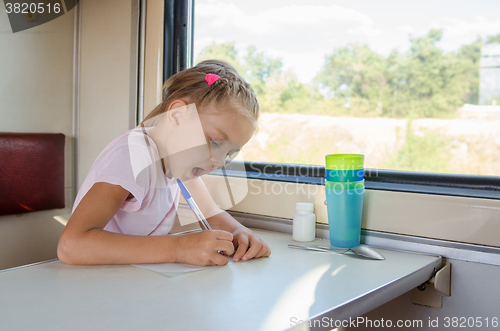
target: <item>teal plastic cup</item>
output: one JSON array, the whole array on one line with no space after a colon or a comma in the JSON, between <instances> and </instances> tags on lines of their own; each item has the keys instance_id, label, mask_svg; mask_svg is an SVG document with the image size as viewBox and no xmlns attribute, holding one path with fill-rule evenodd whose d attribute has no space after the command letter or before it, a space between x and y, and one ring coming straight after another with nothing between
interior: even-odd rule
<instances>
[{"instance_id":1,"label":"teal plastic cup","mask_svg":"<svg viewBox=\"0 0 500 331\"><path fill-rule=\"evenodd\" d=\"M325 181L325 186L328 218L330 238L330 242L332 246L344 248L351 248L360 244L361 224L362 218L364 191L364 180L352 182L335 182Z\"/></svg>"},{"instance_id":2,"label":"teal plastic cup","mask_svg":"<svg viewBox=\"0 0 500 331\"><path fill-rule=\"evenodd\" d=\"M364 180L364 169L341 170L336 170L326 169L326 180L332 182L355 182Z\"/></svg>"}]
</instances>

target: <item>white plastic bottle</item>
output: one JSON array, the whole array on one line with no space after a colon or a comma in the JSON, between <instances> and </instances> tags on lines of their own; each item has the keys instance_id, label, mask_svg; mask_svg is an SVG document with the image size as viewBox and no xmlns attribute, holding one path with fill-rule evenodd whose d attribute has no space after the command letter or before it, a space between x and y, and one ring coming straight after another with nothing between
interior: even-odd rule
<instances>
[{"instance_id":1,"label":"white plastic bottle","mask_svg":"<svg viewBox=\"0 0 500 331\"><path fill-rule=\"evenodd\" d=\"M307 242L315 240L316 220L316 215L313 213L314 209L314 203L296 203L296 212L293 217L293 235L292 233L293 240L301 242Z\"/></svg>"}]
</instances>

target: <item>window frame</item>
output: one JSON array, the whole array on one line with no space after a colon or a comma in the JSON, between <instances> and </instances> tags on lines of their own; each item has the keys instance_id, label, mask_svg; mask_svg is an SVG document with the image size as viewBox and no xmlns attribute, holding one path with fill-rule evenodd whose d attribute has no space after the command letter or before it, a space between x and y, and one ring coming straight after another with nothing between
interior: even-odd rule
<instances>
[{"instance_id":1,"label":"window frame","mask_svg":"<svg viewBox=\"0 0 500 331\"><path fill-rule=\"evenodd\" d=\"M172 75L193 66L194 38L194 0L164 0L164 31L163 64L163 83Z\"/></svg>"},{"instance_id":2,"label":"window frame","mask_svg":"<svg viewBox=\"0 0 500 331\"><path fill-rule=\"evenodd\" d=\"M500 177L496 176L468 175L461 175L387 170L373 169L365 169L365 188L369 189L443 195L492 199L500 199ZM232 162L244 164L245 171L227 170L216 170L210 174L217 175L223 175L256 179L287 182L293 182L299 184L309 184L324 185L326 168L324 166L258 162L247 161L243 162L234 161ZM242 164L237 167L242 169Z\"/></svg>"}]
</instances>

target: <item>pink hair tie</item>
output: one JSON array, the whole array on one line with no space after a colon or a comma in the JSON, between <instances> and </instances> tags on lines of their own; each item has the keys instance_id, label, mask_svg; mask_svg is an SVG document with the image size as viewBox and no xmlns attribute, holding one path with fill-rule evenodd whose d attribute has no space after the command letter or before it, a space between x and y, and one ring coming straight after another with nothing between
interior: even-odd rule
<instances>
[{"instance_id":1,"label":"pink hair tie","mask_svg":"<svg viewBox=\"0 0 500 331\"><path fill-rule=\"evenodd\" d=\"M214 74L209 73L205 75L207 76L206 77L205 79L209 85L211 85L216 81L222 77L219 76Z\"/></svg>"}]
</instances>

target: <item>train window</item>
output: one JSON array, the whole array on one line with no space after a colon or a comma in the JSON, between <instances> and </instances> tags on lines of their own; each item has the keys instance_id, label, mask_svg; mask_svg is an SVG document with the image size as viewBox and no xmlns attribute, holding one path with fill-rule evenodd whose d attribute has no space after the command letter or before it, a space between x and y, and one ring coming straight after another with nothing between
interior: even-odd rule
<instances>
[{"instance_id":1,"label":"train window","mask_svg":"<svg viewBox=\"0 0 500 331\"><path fill-rule=\"evenodd\" d=\"M331 1L261 1L197 0L195 4L194 63L214 57L229 62L252 84L257 94L261 109L258 132L243 149L246 161L297 165L324 166L324 155L331 153L365 153L365 167L379 170L384 174L408 175L415 179L437 175L449 181L480 183L483 188L498 189L500 170L500 24L496 16L500 9L500 2L480 0L474 2L462 1L452 6L445 0L415 2Z\"/></svg>"}]
</instances>

